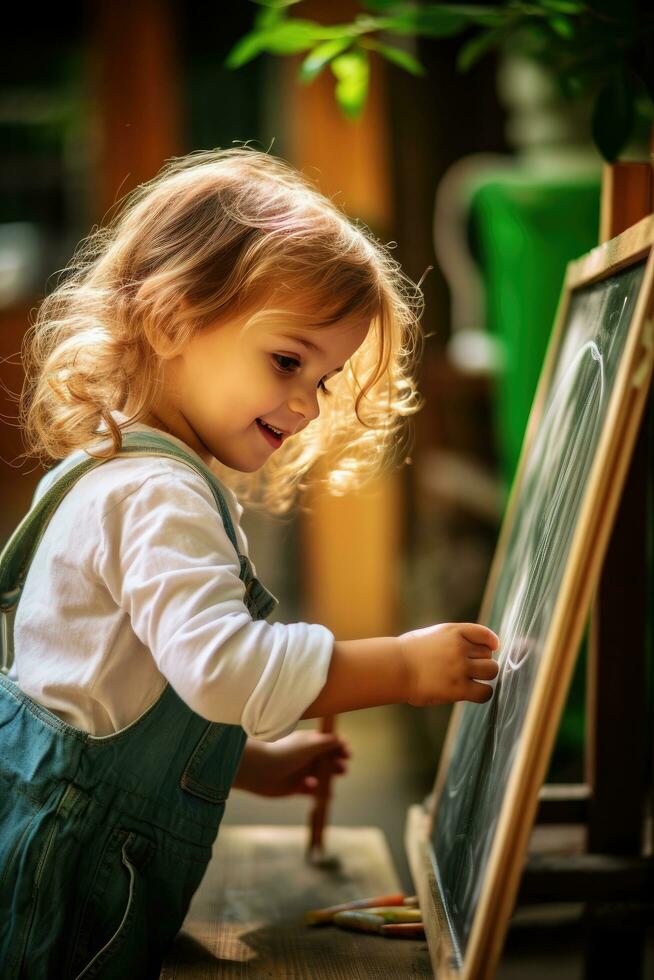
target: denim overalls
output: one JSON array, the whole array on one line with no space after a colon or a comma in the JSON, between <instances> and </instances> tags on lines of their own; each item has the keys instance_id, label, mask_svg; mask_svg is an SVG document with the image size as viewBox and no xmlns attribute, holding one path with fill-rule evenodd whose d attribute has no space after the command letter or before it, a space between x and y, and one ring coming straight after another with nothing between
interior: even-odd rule
<instances>
[{"instance_id":1,"label":"denim overalls","mask_svg":"<svg viewBox=\"0 0 654 980\"><path fill-rule=\"evenodd\" d=\"M239 726L208 722L191 710L168 684L156 702L128 727L108 736L96 737L68 725L26 695L0 671L0 975L1 979L52 980L99 977L123 980L158 977L164 953L181 926L190 901L205 871L247 737ZM5 623L18 601L26 574L45 526L63 496L83 473L102 463L79 451L58 466L59 478L25 517L0 556L0 597ZM238 553L233 525L218 482L207 468L164 437L142 432L124 433L122 455L165 455L180 460L199 472L210 485L227 532ZM248 608L254 618L266 618L276 601L254 577L247 557L239 555ZM5 631L5 652L12 637Z\"/></svg>"}]
</instances>

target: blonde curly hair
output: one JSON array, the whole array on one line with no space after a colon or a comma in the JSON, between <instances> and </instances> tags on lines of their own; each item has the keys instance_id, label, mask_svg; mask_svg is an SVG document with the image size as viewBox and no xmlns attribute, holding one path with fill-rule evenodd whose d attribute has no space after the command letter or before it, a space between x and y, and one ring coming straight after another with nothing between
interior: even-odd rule
<instances>
[{"instance_id":1,"label":"blonde curly hair","mask_svg":"<svg viewBox=\"0 0 654 980\"><path fill-rule=\"evenodd\" d=\"M217 474L237 491L244 503L259 504L278 514L288 509L317 461L326 461L324 481L332 492L341 493L353 488L406 450L399 436L405 419L421 405L413 376L420 338L421 291L366 227L351 221L302 174L280 159L247 146L198 152L169 160L159 174L126 197L107 226L96 228L81 242L53 292L44 299L22 346L26 376L19 409L28 454L57 460L82 447L95 456L111 458L121 449L121 429L146 417L156 394L162 364L156 349L179 350L192 335L231 313L261 312L285 294L309 296L313 326L350 320L370 322L368 336L341 374L330 382L331 397L324 400L319 418L280 448L256 474L241 474L216 464ZM103 449L96 448L102 422L110 433ZM118 423L111 414L129 407L128 419Z\"/></svg>"}]
</instances>

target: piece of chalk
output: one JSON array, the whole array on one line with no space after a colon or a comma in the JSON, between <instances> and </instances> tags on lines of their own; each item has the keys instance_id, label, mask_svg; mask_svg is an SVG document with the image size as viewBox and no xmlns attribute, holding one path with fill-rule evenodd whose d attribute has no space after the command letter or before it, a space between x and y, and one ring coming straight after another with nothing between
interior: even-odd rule
<instances>
[{"instance_id":1,"label":"piece of chalk","mask_svg":"<svg viewBox=\"0 0 654 980\"><path fill-rule=\"evenodd\" d=\"M386 922L392 923L397 922L422 922L422 916L421 912L418 908L404 907L406 906L394 907L389 906L387 907L375 907L365 910L370 914L374 914L379 916Z\"/></svg>"},{"instance_id":2,"label":"piece of chalk","mask_svg":"<svg viewBox=\"0 0 654 980\"><path fill-rule=\"evenodd\" d=\"M309 925L324 925L330 923L336 913L360 909L366 909L374 907L401 906L405 904L405 897L403 894L380 896L357 900L321 909L305 912L305 922Z\"/></svg>"},{"instance_id":3,"label":"piece of chalk","mask_svg":"<svg viewBox=\"0 0 654 980\"><path fill-rule=\"evenodd\" d=\"M398 923L384 924L381 931L383 935L389 938L425 938L425 933L423 923L415 922L408 923Z\"/></svg>"},{"instance_id":4,"label":"piece of chalk","mask_svg":"<svg viewBox=\"0 0 654 980\"><path fill-rule=\"evenodd\" d=\"M335 913L333 918L333 922L337 927L358 931L372 933L381 933L384 928L384 921L379 916L360 911L344 911Z\"/></svg>"}]
</instances>

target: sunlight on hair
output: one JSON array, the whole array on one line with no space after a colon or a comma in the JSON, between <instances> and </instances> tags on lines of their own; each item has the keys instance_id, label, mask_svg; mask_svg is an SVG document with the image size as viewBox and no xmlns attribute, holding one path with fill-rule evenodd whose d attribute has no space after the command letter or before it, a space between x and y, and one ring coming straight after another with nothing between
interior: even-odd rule
<instances>
[{"instance_id":1,"label":"sunlight on hair","mask_svg":"<svg viewBox=\"0 0 654 980\"><path fill-rule=\"evenodd\" d=\"M275 309L286 315L284 299L307 296L307 324L313 327L341 322L370 322L368 337L337 379L333 379L319 419L284 444L256 474L241 474L216 464L216 473L239 493L241 500L279 513L289 508L317 462L330 460L326 482L331 492L344 493L406 455L406 440L401 437L405 418L421 407L413 376L421 342L419 319L423 309L421 289L406 276L388 250L362 223L351 221L302 174L277 157L246 147L196 152L168 161L159 174L120 202L107 226L98 228L82 241L55 289L43 301L22 349L27 376L20 407L28 453L48 460L59 459L80 448L92 449L101 422L108 427L112 445L102 454L111 457L120 449L121 428L145 417L154 400L160 378L161 355L180 349L191 336L223 318L252 310L252 316ZM118 426L111 412L124 411L129 419Z\"/></svg>"}]
</instances>

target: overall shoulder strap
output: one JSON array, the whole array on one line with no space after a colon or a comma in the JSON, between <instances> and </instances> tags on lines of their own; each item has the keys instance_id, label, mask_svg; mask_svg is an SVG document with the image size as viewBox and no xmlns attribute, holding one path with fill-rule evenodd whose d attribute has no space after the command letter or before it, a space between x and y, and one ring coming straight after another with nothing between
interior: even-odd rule
<instances>
[{"instance_id":1,"label":"overall shoulder strap","mask_svg":"<svg viewBox=\"0 0 654 980\"><path fill-rule=\"evenodd\" d=\"M13 631L10 627L10 619L18 603L29 568L45 530L57 507L65 495L84 474L108 461L89 456L85 451L75 455L64 465L62 473L33 506L15 530L0 553L0 672L6 673L12 663L12 641ZM162 435L148 432L133 431L122 434L122 447L119 456L163 456L178 460L197 472L210 487L227 534L239 559L239 575L246 588L246 604L256 618L266 618L278 602L255 577L248 557L240 553L232 519L221 485L209 468L193 455Z\"/></svg>"},{"instance_id":2,"label":"overall shoulder strap","mask_svg":"<svg viewBox=\"0 0 654 980\"><path fill-rule=\"evenodd\" d=\"M245 586L246 597L245 602L254 618L266 618L277 605L277 600L255 576L251 562L247 556L240 553L230 512L224 496L224 489L216 477L202 461L185 451L162 435L146 432L131 432L123 434L123 447L120 455L160 455L174 458L184 463L196 471L208 484L211 489L225 528L239 560L239 576Z\"/></svg>"},{"instance_id":3,"label":"overall shoulder strap","mask_svg":"<svg viewBox=\"0 0 654 980\"><path fill-rule=\"evenodd\" d=\"M82 458L67 468L34 505L17 527L0 553L0 612L7 614L17 605L29 567L46 527L60 502L66 494L84 474L109 460L97 459L84 453ZM210 486L226 531L237 554L241 558L231 516L218 480L205 465L163 436L144 432L123 433L123 445L119 456L164 456L176 459L194 469ZM245 564L240 561L242 570Z\"/></svg>"},{"instance_id":4,"label":"overall shoulder strap","mask_svg":"<svg viewBox=\"0 0 654 980\"><path fill-rule=\"evenodd\" d=\"M132 456L148 456L155 455L173 458L185 464L197 472L205 481L211 489L228 536L235 550L239 555L239 549L231 515L220 483L217 478L204 463L169 440L165 436L147 432L133 432L123 433L121 455Z\"/></svg>"}]
</instances>

